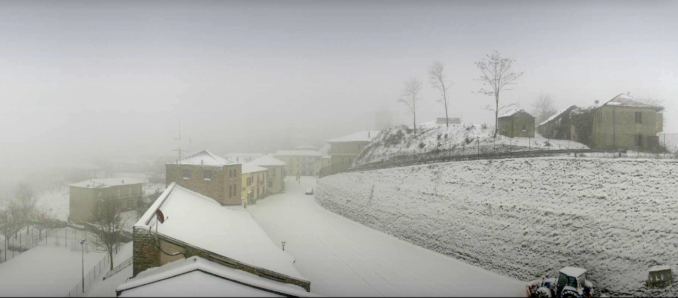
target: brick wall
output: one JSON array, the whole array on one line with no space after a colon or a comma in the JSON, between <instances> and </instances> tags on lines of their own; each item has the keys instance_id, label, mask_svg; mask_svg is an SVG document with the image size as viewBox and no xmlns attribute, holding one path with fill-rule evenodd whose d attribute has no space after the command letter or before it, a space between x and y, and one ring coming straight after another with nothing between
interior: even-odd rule
<instances>
[{"instance_id":1,"label":"brick wall","mask_svg":"<svg viewBox=\"0 0 678 298\"><path fill-rule=\"evenodd\" d=\"M240 164L225 166L209 166L166 164L166 184L168 185L174 182L181 186L214 199L218 202L224 205L239 205L242 203L241 194L242 180L241 176L242 170ZM186 179L183 175L183 170L187 170L190 174L190 178ZM211 172L211 179L206 178L205 171ZM229 175L230 171L235 171L233 175Z\"/></svg>"}]
</instances>

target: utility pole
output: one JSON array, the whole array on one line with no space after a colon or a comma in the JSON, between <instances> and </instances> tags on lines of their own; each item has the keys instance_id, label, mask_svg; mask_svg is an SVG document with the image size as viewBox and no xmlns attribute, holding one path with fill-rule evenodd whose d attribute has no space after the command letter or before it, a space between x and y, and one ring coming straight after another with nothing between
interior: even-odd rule
<instances>
[{"instance_id":1,"label":"utility pole","mask_svg":"<svg viewBox=\"0 0 678 298\"><path fill-rule=\"evenodd\" d=\"M82 293L84 293L85 286L84 285L84 247L85 239L82 239L80 242L80 243L82 247Z\"/></svg>"},{"instance_id":2,"label":"utility pole","mask_svg":"<svg viewBox=\"0 0 678 298\"><path fill-rule=\"evenodd\" d=\"M181 147L181 133L179 133L178 138L174 138L174 140L180 141L179 142L177 149L171 151L175 151L178 152L178 159L177 163L180 164L181 164L181 159L182 161L181 154L183 152L188 150L182 150Z\"/></svg>"}]
</instances>

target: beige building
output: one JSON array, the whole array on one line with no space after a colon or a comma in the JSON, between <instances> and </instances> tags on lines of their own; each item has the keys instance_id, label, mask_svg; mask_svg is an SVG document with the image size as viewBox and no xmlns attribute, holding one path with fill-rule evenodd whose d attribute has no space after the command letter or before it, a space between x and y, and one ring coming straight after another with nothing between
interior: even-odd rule
<instances>
[{"instance_id":1,"label":"beige building","mask_svg":"<svg viewBox=\"0 0 678 298\"><path fill-rule=\"evenodd\" d=\"M231 271L230 281L234 281L234 277L246 277L239 284L248 287L253 285L258 289L269 288L261 282L275 282L284 289L294 284L310 292L311 282L299 273L294 266L294 258L276 245L256 222L248 211L241 208L224 207L213 199L183 187L173 181L133 226L133 276L125 285L118 287L118 295L122 291L129 291L127 295L134 296L144 296L142 291L134 291L142 284L152 284L141 282L149 276L173 267L185 259L196 257L215 263ZM228 287L220 286L219 296L229 296ZM184 288L197 281L189 279ZM149 292L145 295L158 296L158 292ZM163 221L159 220L157 214L162 214ZM162 279L169 277L161 273Z\"/></svg>"},{"instance_id":2,"label":"beige building","mask_svg":"<svg viewBox=\"0 0 678 298\"><path fill-rule=\"evenodd\" d=\"M74 223L82 224L86 221L90 220L94 210L95 203L113 199L121 212L125 211L136 210L138 201L143 195L143 182L132 178L107 178L105 179L91 179L70 185L69 214L69 219Z\"/></svg>"},{"instance_id":3,"label":"beige building","mask_svg":"<svg viewBox=\"0 0 678 298\"><path fill-rule=\"evenodd\" d=\"M274 154L275 158L285 162L286 166L287 175L294 176L300 175L301 176L314 176L316 171L315 170L316 163L320 160L321 154L315 150L301 149L297 149L293 150L279 150Z\"/></svg>"},{"instance_id":4,"label":"beige building","mask_svg":"<svg viewBox=\"0 0 678 298\"><path fill-rule=\"evenodd\" d=\"M525 137L534 138L535 134L535 118L524 110L520 109L515 109L509 111L498 118L498 130L499 134L509 137Z\"/></svg>"},{"instance_id":5,"label":"beige building","mask_svg":"<svg viewBox=\"0 0 678 298\"><path fill-rule=\"evenodd\" d=\"M643 102L637 98L628 94L620 94L615 97L603 103L598 103L593 111L593 125L591 138L592 148L607 148L614 149L619 148L639 150L644 149L653 149L658 143L658 133L662 132L663 128L663 107L648 104Z\"/></svg>"},{"instance_id":6,"label":"beige building","mask_svg":"<svg viewBox=\"0 0 678 298\"><path fill-rule=\"evenodd\" d=\"M174 182L183 187L187 188L211 198L223 205L241 205L241 184L242 180L241 173L241 164L237 164L221 157L217 156L206 150L203 150L187 157L176 163L170 164L166 164L166 184L168 185Z\"/></svg>"},{"instance_id":7,"label":"beige building","mask_svg":"<svg viewBox=\"0 0 678 298\"><path fill-rule=\"evenodd\" d=\"M243 202L247 205L254 204L257 200L265 195L266 187L266 172L269 170L266 168L246 163L242 165L242 198Z\"/></svg>"},{"instance_id":8,"label":"beige building","mask_svg":"<svg viewBox=\"0 0 678 298\"><path fill-rule=\"evenodd\" d=\"M379 134L379 131L362 131L353 134L333 139L326 142L330 144L331 168L331 172L336 173L348 169L352 164L355 159L360 153L371 141L375 137Z\"/></svg>"},{"instance_id":9,"label":"beige building","mask_svg":"<svg viewBox=\"0 0 678 298\"><path fill-rule=\"evenodd\" d=\"M315 174L313 174L317 177L319 177L321 172L323 168L328 169L331 167L331 156L327 155L325 155L316 161L314 169L315 170Z\"/></svg>"},{"instance_id":10,"label":"beige building","mask_svg":"<svg viewBox=\"0 0 678 298\"><path fill-rule=\"evenodd\" d=\"M266 174L266 185L265 194L267 195L279 193L284 191L285 187L284 182L284 178L286 177L285 162L268 155L266 155L252 161L249 164L267 168L268 170Z\"/></svg>"}]
</instances>

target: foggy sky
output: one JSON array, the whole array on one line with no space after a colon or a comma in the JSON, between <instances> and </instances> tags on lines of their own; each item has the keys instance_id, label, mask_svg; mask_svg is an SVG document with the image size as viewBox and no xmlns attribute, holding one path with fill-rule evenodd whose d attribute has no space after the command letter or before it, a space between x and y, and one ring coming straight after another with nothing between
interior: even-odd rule
<instances>
[{"instance_id":1,"label":"foggy sky","mask_svg":"<svg viewBox=\"0 0 678 298\"><path fill-rule=\"evenodd\" d=\"M501 94L503 103L516 102L527 109L540 94L547 93L556 99L558 109L573 104L585 106L627 92L666 100L666 132L678 132L678 36L677 3L670 1L523 2L514 1L432 2L300 1L290 2L164 1L150 2L124 1L0 1L0 101L0 157L5 163L26 167L48 162L84 159L96 156L132 156L140 154L173 154L180 125L185 145L190 136L192 150L207 148L219 154L231 151L273 151L283 143L291 130L308 135L319 141L374 127L374 114L379 108L388 107L397 123L411 123L406 106L397 103L403 81L415 75L426 82L417 117L421 122L445 115L425 72L435 58L445 63L448 76L455 82L450 99L451 116L461 116L466 123L493 123L493 114L480 108L492 102L492 98L475 93L481 86L474 62L495 50L516 59L515 70L526 72L512 91Z\"/></svg>"}]
</instances>

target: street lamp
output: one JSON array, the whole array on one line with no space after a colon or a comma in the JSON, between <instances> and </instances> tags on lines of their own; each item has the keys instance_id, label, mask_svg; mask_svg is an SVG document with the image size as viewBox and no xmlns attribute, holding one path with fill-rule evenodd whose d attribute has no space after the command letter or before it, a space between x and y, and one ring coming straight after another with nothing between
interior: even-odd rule
<instances>
[{"instance_id":1,"label":"street lamp","mask_svg":"<svg viewBox=\"0 0 678 298\"><path fill-rule=\"evenodd\" d=\"M82 293L84 293L84 258L84 244L86 240L84 239L83 238L80 242L80 243L82 247Z\"/></svg>"}]
</instances>

